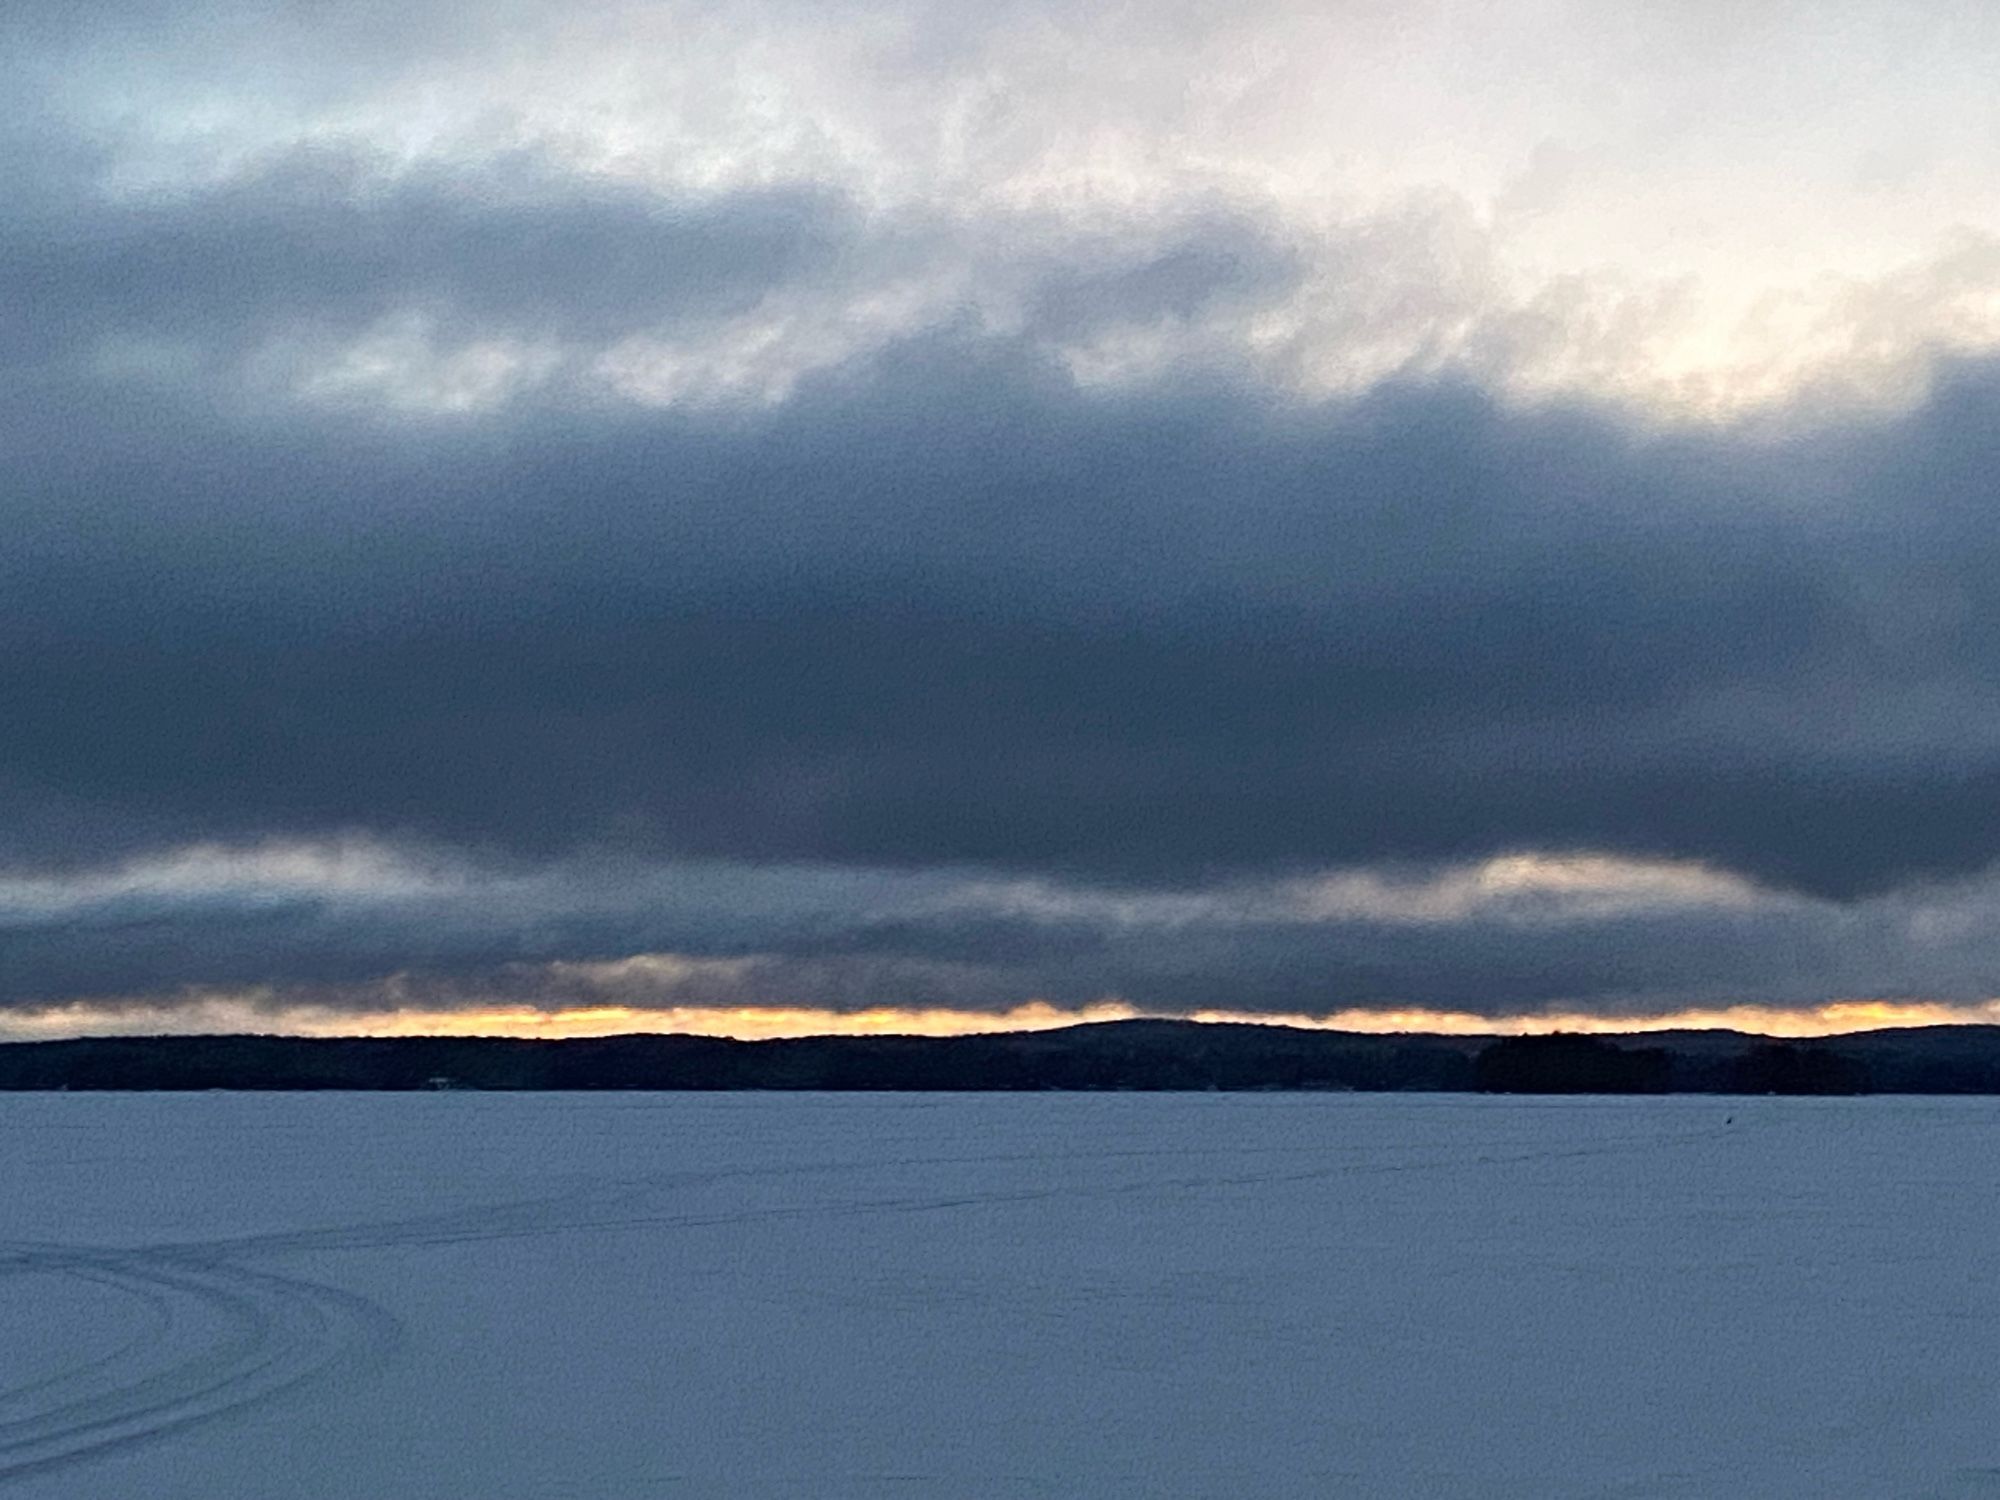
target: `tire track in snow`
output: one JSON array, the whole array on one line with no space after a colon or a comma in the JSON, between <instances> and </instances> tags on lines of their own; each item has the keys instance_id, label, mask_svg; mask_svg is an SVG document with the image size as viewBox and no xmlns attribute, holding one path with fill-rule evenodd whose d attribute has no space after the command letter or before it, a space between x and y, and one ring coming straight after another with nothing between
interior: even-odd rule
<instances>
[{"instance_id":1,"label":"tire track in snow","mask_svg":"<svg viewBox=\"0 0 2000 1500\"><path fill-rule=\"evenodd\" d=\"M316 1282L173 1252L16 1243L0 1245L0 1275L62 1275L114 1290L146 1307L151 1326L106 1355L0 1392L0 1484L88 1461L122 1448L156 1440L278 1399L345 1368L357 1368L384 1354L398 1333L394 1318L367 1300Z\"/></svg>"},{"instance_id":2,"label":"tire track in snow","mask_svg":"<svg viewBox=\"0 0 2000 1500\"><path fill-rule=\"evenodd\" d=\"M168 1299L153 1289L95 1270L72 1268L44 1273L109 1289L143 1306L145 1314L136 1330L112 1349L78 1363L0 1389L0 1420L5 1420L17 1411L32 1410L47 1403L57 1393L85 1386L102 1371L107 1376L121 1362L131 1362L142 1350L158 1345L171 1328L171 1309ZM0 1274L33 1275L10 1256L0 1250Z\"/></svg>"},{"instance_id":3,"label":"tire track in snow","mask_svg":"<svg viewBox=\"0 0 2000 1500\"><path fill-rule=\"evenodd\" d=\"M395 1319L374 1303L329 1286L240 1263L298 1252L443 1245L583 1230L683 1227L795 1217L827 1210L823 1205L703 1213L666 1210L660 1198L739 1177L800 1174L797 1165L666 1174L650 1179L594 1182L569 1192L402 1219L125 1249L32 1242L0 1243L0 1277L63 1276L114 1292L143 1308L145 1325L106 1354L0 1389L0 1484L84 1462L268 1403L344 1368L381 1357L400 1335ZM843 1161L804 1168L804 1172L854 1170L879 1164ZM897 1202L865 1205L863 1211L928 1206Z\"/></svg>"},{"instance_id":4,"label":"tire track in snow","mask_svg":"<svg viewBox=\"0 0 2000 1500\"><path fill-rule=\"evenodd\" d=\"M0 1243L0 1275L64 1275L116 1292L145 1308L148 1325L107 1354L0 1391L0 1484L162 1438L274 1400L386 1353L399 1334L395 1319L375 1304L321 1283L241 1264L294 1253L449 1245L561 1233L680 1229L808 1218L911 1214L1066 1197L1105 1197L1245 1186L1280 1186L1355 1175L1494 1168L1686 1146L1719 1134L1711 1128L1550 1149L1355 1159L1253 1172L1173 1173L1116 1182L1050 1184L701 1209L687 1199L691 1192L745 1179L815 1177L884 1169L881 1160L755 1165L592 1182L563 1193L404 1218L127 1249ZM1008 1152L910 1159L885 1165L917 1169L1067 1161L1200 1157L1200 1149ZM1282 1156L1319 1150L1302 1146L1267 1153Z\"/></svg>"},{"instance_id":5,"label":"tire track in snow","mask_svg":"<svg viewBox=\"0 0 2000 1500\"><path fill-rule=\"evenodd\" d=\"M900 1169L1169 1159L1179 1163L1211 1153L1198 1149L1020 1152L909 1158L888 1163L873 1159L751 1165L591 1180L563 1192L410 1216L158 1245L155 1252L204 1262L328 1252L441 1247L557 1235L719 1227L808 1218L907 1214L1042 1201L1053 1198L1104 1199L1241 1187L1280 1187L1346 1178L1437 1172L1478 1171L1613 1156L1640 1155L1717 1140L1728 1131L1710 1125L1666 1134L1633 1134L1582 1145L1544 1145L1516 1151L1345 1157L1311 1166L1244 1172L1181 1172L1091 1183L1070 1182L880 1194L866 1198L702 1207L691 1200L705 1189L763 1179L806 1180ZM1274 1149L1270 1155L1327 1154L1322 1146Z\"/></svg>"}]
</instances>

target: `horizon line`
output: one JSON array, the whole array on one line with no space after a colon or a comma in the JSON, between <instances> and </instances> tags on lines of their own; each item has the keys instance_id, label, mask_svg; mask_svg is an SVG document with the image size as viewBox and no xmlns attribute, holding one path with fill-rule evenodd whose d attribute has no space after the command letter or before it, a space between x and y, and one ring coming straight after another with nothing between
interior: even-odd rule
<instances>
[{"instance_id":1,"label":"horizon line","mask_svg":"<svg viewBox=\"0 0 2000 1500\"><path fill-rule=\"evenodd\" d=\"M493 1006L462 1009L353 1011L324 1006L275 1004L254 993L174 1003L77 1002L0 1014L0 1043L133 1037L246 1035L365 1039L418 1038L580 1040L632 1035L689 1035L743 1041L866 1036L946 1037L1034 1033L1099 1023L1143 1020L1276 1026L1299 1030L1384 1036L1495 1037L1565 1034L1620 1036L1689 1031L1726 1031L1778 1040L1823 1039L1888 1029L2000 1024L2000 1000L1965 1002L1844 1000L1799 1007L1738 1005L1619 1015L1570 1010L1494 1015L1451 1009L1351 1007L1319 1014L1210 1008L1170 1012L1114 1000L1067 1008L1036 1000L1001 1011L954 1008L871 1007L849 1011L795 1006L657 1007L619 1005Z\"/></svg>"}]
</instances>

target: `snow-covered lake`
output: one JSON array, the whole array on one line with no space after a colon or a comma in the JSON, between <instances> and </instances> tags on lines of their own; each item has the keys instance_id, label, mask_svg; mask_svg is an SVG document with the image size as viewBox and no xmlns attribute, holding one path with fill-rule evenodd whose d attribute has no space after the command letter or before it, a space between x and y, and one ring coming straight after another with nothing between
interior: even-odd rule
<instances>
[{"instance_id":1,"label":"snow-covered lake","mask_svg":"<svg viewBox=\"0 0 2000 1500\"><path fill-rule=\"evenodd\" d=\"M229 1095L0 1097L0 1494L150 1500L642 1500L646 1497L1453 1497L1924 1497L2000 1495L2000 1104L1992 1101L1506 1100L1435 1096Z\"/></svg>"}]
</instances>

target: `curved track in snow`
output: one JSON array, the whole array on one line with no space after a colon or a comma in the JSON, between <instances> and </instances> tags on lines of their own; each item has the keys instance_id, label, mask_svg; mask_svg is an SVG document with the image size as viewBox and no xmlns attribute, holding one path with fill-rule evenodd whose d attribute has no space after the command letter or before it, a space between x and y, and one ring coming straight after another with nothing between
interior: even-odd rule
<instances>
[{"instance_id":1,"label":"curved track in snow","mask_svg":"<svg viewBox=\"0 0 2000 1500\"><path fill-rule=\"evenodd\" d=\"M1258 1171L1200 1170L1201 1150L1002 1152L912 1158L899 1166L935 1169L1034 1163L1057 1159L1157 1159L1167 1171L1096 1183L961 1184L956 1191L906 1190L747 1203L706 1197L705 1190L768 1177L798 1181L882 1171L881 1160L826 1160L588 1179L565 1191L432 1213L128 1248L0 1241L0 1295L13 1283L57 1276L128 1305L125 1329L110 1346L0 1386L0 1484L81 1463L260 1406L382 1358L400 1336L395 1317L370 1301L328 1285L271 1269L266 1262L294 1254L437 1246L554 1234L665 1230L809 1217L909 1214L1071 1195L1106 1198L1400 1172L1483 1170L1692 1144L1718 1135L1708 1129L1509 1152L1417 1152L1397 1159L1319 1160L1319 1145L1281 1148Z\"/></svg>"},{"instance_id":2,"label":"curved track in snow","mask_svg":"<svg viewBox=\"0 0 2000 1500\"><path fill-rule=\"evenodd\" d=\"M383 1353L396 1336L395 1320L374 1304L329 1286L204 1256L157 1249L126 1250L33 1243L0 1243L0 1278L61 1275L132 1302L138 1314L134 1332L108 1352L0 1389L0 1483L92 1459L113 1450L160 1438L265 1403Z\"/></svg>"}]
</instances>

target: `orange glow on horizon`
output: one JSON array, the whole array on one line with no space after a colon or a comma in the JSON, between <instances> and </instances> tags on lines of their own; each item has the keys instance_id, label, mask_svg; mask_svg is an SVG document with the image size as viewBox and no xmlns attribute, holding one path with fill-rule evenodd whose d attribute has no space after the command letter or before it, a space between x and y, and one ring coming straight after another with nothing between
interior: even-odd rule
<instances>
[{"instance_id":1,"label":"orange glow on horizon","mask_svg":"<svg viewBox=\"0 0 2000 1500\"><path fill-rule=\"evenodd\" d=\"M947 1036L1052 1029L1091 1022L1134 1019L1143 1012L1117 1001L1064 1010L1036 1000L1003 1012L878 1007L849 1012L804 1007L654 1008L607 1005L545 1009L518 1007L459 1012L391 1012L330 1020L311 1034L495 1036L522 1037L595 1037L635 1033L678 1033L755 1040L822 1035L906 1035Z\"/></svg>"},{"instance_id":2,"label":"orange glow on horizon","mask_svg":"<svg viewBox=\"0 0 2000 1500\"><path fill-rule=\"evenodd\" d=\"M1176 1016L1113 998L1078 1007L1059 1007L1039 999L999 1012L941 1008L874 1008L848 1012L803 1006L655 1007L616 1005L369 1010L285 1004L280 996L258 994L191 996L177 1003L126 1004L86 1001L0 1015L0 1040L28 1040L91 1035L246 1032L308 1036L580 1038L636 1033L692 1034L746 1040L829 1035L912 1035L937 1037L1046 1030L1079 1024L1147 1018L1261 1024L1387 1035L1422 1033L1457 1036L1526 1035L1561 1031L1605 1034L1724 1028L1777 1037L1804 1038L1904 1026L2000 1023L2000 1000L1960 1003L1909 1000L1839 1000L1812 1007L1730 1006L1627 1016L1561 1011L1490 1017L1467 1011L1418 1008L1351 1008L1320 1015L1208 1009Z\"/></svg>"},{"instance_id":3,"label":"orange glow on horizon","mask_svg":"<svg viewBox=\"0 0 2000 1500\"><path fill-rule=\"evenodd\" d=\"M2000 1023L2000 1001L1955 1004L1923 1001L1842 1000L1811 1007L1744 1005L1625 1016L1578 1012L1548 1012L1495 1017L1469 1012L1422 1009L1350 1009L1324 1015L1256 1013L1207 1010L1191 1013L1187 1018L1207 1022L1246 1022L1377 1034L1536 1035L1555 1033L1623 1034L1668 1031L1725 1029L1776 1037L1807 1038L1900 1027Z\"/></svg>"}]
</instances>

